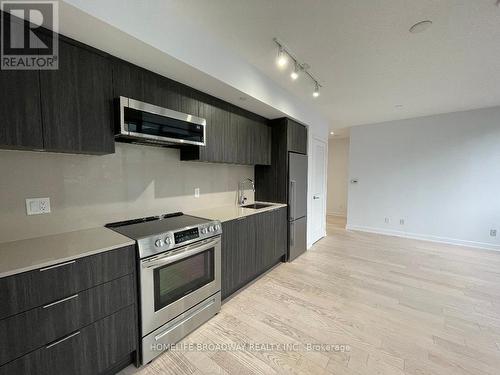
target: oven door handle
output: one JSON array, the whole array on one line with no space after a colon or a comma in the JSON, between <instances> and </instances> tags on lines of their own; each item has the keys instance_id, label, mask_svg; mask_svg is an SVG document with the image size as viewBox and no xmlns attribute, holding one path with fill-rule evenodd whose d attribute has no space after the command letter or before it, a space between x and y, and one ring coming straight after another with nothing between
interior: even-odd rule
<instances>
[{"instance_id":1,"label":"oven door handle","mask_svg":"<svg viewBox=\"0 0 500 375\"><path fill-rule=\"evenodd\" d=\"M201 243L186 246L185 250L176 254L165 255L161 257L142 261L141 264L142 268L146 268L150 269L169 264L177 261L205 251L213 247L222 241L219 235L217 238L204 241Z\"/></svg>"}]
</instances>

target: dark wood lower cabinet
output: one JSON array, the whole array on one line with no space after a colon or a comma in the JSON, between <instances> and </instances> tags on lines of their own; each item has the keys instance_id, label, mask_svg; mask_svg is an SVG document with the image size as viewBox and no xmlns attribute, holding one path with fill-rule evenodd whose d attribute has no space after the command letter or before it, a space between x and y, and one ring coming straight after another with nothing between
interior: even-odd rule
<instances>
[{"instance_id":1,"label":"dark wood lower cabinet","mask_svg":"<svg viewBox=\"0 0 500 375\"><path fill-rule=\"evenodd\" d=\"M79 259L42 269L27 272L0 279L0 319L64 298L78 292L134 272L135 268L135 246L130 246Z\"/></svg>"},{"instance_id":2,"label":"dark wood lower cabinet","mask_svg":"<svg viewBox=\"0 0 500 375\"><path fill-rule=\"evenodd\" d=\"M0 319L0 375L14 374L39 375L75 374L80 375L113 373L132 362L138 348L137 289L135 247L129 246L0 279L1 314Z\"/></svg>"},{"instance_id":3,"label":"dark wood lower cabinet","mask_svg":"<svg viewBox=\"0 0 500 375\"><path fill-rule=\"evenodd\" d=\"M130 324L135 321L135 306L132 305L114 314L69 334L21 358L0 367L0 375L11 375L15 374L32 375L70 375L92 375L106 373L109 368L135 350L137 337L135 324Z\"/></svg>"},{"instance_id":4,"label":"dark wood lower cabinet","mask_svg":"<svg viewBox=\"0 0 500 375\"><path fill-rule=\"evenodd\" d=\"M275 253L274 255L275 238L274 225L273 225L275 213L274 211L270 211L255 215L256 220L256 232L255 230L256 244L257 248L255 252L255 270L257 274L268 268L274 261Z\"/></svg>"},{"instance_id":5,"label":"dark wood lower cabinet","mask_svg":"<svg viewBox=\"0 0 500 375\"><path fill-rule=\"evenodd\" d=\"M275 210L259 213L238 219L222 223L223 228L222 241L222 299L226 298L252 280L284 259L287 245L287 208L283 207Z\"/></svg>"},{"instance_id":6,"label":"dark wood lower cabinet","mask_svg":"<svg viewBox=\"0 0 500 375\"><path fill-rule=\"evenodd\" d=\"M7 362L26 354L48 343L73 332L81 327L108 316L125 307L135 303L136 298L135 287L135 277L131 274L88 290L83 291L59 300L0 321L0 366Z\"/></svg>"}]
</instances>

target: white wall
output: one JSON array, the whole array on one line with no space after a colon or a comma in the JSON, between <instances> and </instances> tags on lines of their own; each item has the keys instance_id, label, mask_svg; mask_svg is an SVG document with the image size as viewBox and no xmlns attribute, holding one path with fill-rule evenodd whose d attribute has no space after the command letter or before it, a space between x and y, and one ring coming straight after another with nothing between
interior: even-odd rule
<instances>
[{"instance_id":1,"label":"white wall","mask_svg":"<svg viewBox=\"0 0 500 375\"><path fill-rule=\"evenodd\" d=\"M115 154L102 156L75 155L20 151L0 151L0 242L29 238L100 226L115 221L172 212L194 210L236 203L238 182L245 178L254 178L254 167L248 166L179 161L179 150L117 143ZM50 197L52 213L43 215L26 216L25 198ZM194 187L200 187L200 198L194 198ZM247 197L253 201L253 192L247 191Z\"/></svg>"},{"instance_id":2,"label":"white wall","mask_svg":"<svg viewBox=\"0 0 500 375\"><path fill-rule=\"evenodd\" d=\"M328 172L327 213L328 215L347 216L347 197L349 161L349 138L342 138L340 139L332 138L329 140L328 155Z\"/></svg>"},{"instance_id":3,"label":"white wall","mask_svg":"<svg viewBox=\"0 0 500 375\"><path fill-rule=\"evenodd\" d=\"M500 250L500 107L454 113L352 128L350 139L350 179L359 179L358 184L349 184L348 213L348 228L489 248ZM490 237L491 228L497 229L498 237ZM398 222L402 217L406 221L403 226ZM391 219L385 224L384 217Z\"/></svg>"}]
</instances>

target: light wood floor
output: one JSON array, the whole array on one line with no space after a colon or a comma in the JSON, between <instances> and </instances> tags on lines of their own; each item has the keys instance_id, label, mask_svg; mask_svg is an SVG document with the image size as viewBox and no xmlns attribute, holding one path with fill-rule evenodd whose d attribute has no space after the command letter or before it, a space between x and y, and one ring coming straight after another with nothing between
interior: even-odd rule
<instances>
[{"instance_id":1,"label":"light wood floor","mask_svg":"<svg viewBox=\"0 0 500 375\"><path fill-rule=\"evenodd\" d=\"M404 374L421 375L500 374L500 253L348 231L329 220L327 237L316 244L312 249L292 263L280 265L223 305L221 313L185 339L182 343L229 344L295 344L290 351L264 350L167 352L139 371L128 367L123 374L266 374L283 373L306 374L379 374L383 375ZM307 344L345 344L351 351L306 351Z\"/></svg>"}]
</instances>

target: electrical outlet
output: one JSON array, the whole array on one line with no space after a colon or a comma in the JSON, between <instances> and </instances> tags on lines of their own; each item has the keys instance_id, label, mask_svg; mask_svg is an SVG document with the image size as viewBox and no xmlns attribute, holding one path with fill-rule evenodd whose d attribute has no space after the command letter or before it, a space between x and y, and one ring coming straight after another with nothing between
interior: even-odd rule
<instances>
[{"instance_id":1,"label":"electrical outlet","mask_svg":"<svg viewBox=\"0 0 500 375\"><path fill-rule=\"evenodd\" d=\"M389 224L390 222L390 218L389 217L385 217L385 220L384 220L386 224Z\"/></svg>"},{"instance_id":2,"label":"electrical outlet","mask_svg":"<svg viewBox=\"0 0 500 375\"><path fill-rule=\"evenodd\" d=\"M404 225L405 223L405 219L400 219L399 223L401 224L399 225Z\"/></svg>"},{"instance_id":3,"label":"electrical outlet","mask_svg":"<svg viewBox=\"0 0 500 375\"><path fill-rule=\"evenodd\" d=\"M31 199L26 199L26 205L27 215L31 215L46 214L51 212L50 202L50 198L29 198Z\"/></svg>"},{"instance_id":4,"label":"electrical outlet","mask_svg":"<svg viewBox=\"0 0 500 375\"><path fill-rule=\"evenodd\" d=\"M195 188L194 190L194 194L195 198L199 198L200 194L200 188Z\"/></svg>"},{"instance_id":5,"label":"electrical outlet","mask_svg":"<svg viewBox=\"0 0 500 375\"><path fill-rule=\"evenodd\" d=\"M495 229L491 229L490 232L490 236L492 237L496 237L497 235L497 230Z\"/></svg>"}]
</instances>

